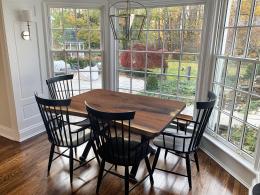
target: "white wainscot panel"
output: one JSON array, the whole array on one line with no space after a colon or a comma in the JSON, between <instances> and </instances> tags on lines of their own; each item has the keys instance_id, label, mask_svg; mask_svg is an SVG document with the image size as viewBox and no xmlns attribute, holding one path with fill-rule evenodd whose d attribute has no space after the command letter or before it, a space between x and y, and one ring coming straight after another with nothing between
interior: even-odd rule
<instances>
[{"instance_id":1,"label":"white wainscot panel","mask_svg":"<svg viewBox=\"0 0 260 195\"><path fill-rule=\"evenodd\" d=\"M36 23L32 22L31 25L31 40L27 41L23 40L21 36L21 32L27 28L25 22L17 22L15 25L16 43L18 63L19 74L19 78L21 89L20 87L21 93L21 97L22 99L29 98L33 96L35 91L39 93L43 93L42 83L41 70L41 63L39 53L39 45L37 35L37 27Z\"/></svg>"}]
</instances>

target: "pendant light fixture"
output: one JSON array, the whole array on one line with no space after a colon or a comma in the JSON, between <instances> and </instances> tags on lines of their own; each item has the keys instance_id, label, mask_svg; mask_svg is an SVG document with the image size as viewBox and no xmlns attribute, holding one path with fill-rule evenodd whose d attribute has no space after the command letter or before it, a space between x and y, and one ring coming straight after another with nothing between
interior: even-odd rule
<instances>
[{"instance_id":1,"label":"pendant light fixture","mask_svg":"<svg viewBox=\"0 0 260 195\"><path fill-rule=\"evenodd\" d=\"M111 27L113 32L114 38L116 40L130 41L131 40L139 40L147 15L147 11L145 7L140 3L132 1L126 0L128 1L119 1L111 5L110 9L109 10L109 18ZM112 8L118 8L116 14L112 13L111 12ZM137 9L141 9L142 14L137 13Z\"/></svg>"}]
</instances>

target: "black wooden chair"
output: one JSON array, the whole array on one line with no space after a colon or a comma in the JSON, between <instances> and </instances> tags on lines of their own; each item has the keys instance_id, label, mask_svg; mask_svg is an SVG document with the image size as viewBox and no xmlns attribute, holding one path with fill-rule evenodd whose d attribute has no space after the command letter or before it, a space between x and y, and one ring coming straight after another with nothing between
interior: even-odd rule
<instances>
[{"instance_id":1,"label":"black wooden chair","mask_svg":"<svg viewBox=\"0 0 260 195\"><path fill-rule=\"evenodd\" d=\"M199 171L199 165L197 152L199 147L200 142L206 127L212 111L216 100L215 94L209 91L208 96L208 101L204 102L197 102L196 105L197 113L195 121L191 120L187 120L181 117L182 122L181 124L176 120L157 137L153 141L154 145L158 147L155 156L152 168L153 173L155 169L179 175L188 177L189 187L192 188L191 173L190 159L190 155L194 154L195 164L196 162L197 171ZM186 163L187 175L182 174L169 171L158 168L156 166L159 156L161 148L162 148L171 153L186 159ZM190 125L184 126L183 123L184 120Z\"/></svg>"},{"instance_id":2,"label":"black wooden chair","mask_svg":"<svg viewBox=\"0 0 260 195\"><path fill-rule=\"evenodd\" d=\"M51 144L48 167L48 175L51 168L52 161L56 159L61 156L69 157L70 171L70 180L72 184L73 178L73 171L83 165L78 159L73 158L73 149L87 142L87 147L89 148L92 146L96 156L97 157L95 146L91 138L91 131L89 128L77 126L70 123L70 117L68 113L68 107L72 101L70 99L62 100L54 100L44 99L39 97L35 95L36 100L48 135L48 139ZM55 152L55 146L59 147L63 147L68 148L64 152L60 153L61 152ZM73 169L73 164L74 160L80 162L80 166ZM69 150L69 156L64 153ZM54 158L53 158L55 153L58 155ZM87 163L93 159L95 158L91 158Z\"/></svg>"},{"instance_id":3,"label":"black wooden chair","mask_svg":"<svg viewBox=\"0 0 260 195\"><path fill-rule=\"evenodd\" d=\"M150 179L151 184L153 185L152 171L150 165L148 158L149 150L149 139L144 140L140 135L133 134L130 130L131 126L131 120L134 118L135 112L114 113L102 112L95 109L87 105L87 109L89 118L91 122L92 131L93 135L98 151L97 151L102 160L99 172L98 180L97 184L96 193L98 193L103 175L104 170L108 172L121 178L125 179L125 194L129 194L129 166L133 166L140 162L141 160L145 159L146 166L149 173ZM125 172L124 176L110 170L105 170L105 164L106 162L116 166L125 166ZM135 185L130 191L137 186Z\"/></svg>"},{"instance_id":4,"label":"black wooden chair","mask_svg":"<svg viewBox=\"0 0 260 195\"><path fill-rule=\"evenodd\" d=\"M58 99L56 100L63 99L68 99L77 94L73 88L73 84L72 82L74 75L72 74L70 75L64 75L51 78L47 79L46 81L50 95L52 99ZM76 117L75 115L72 119L71 117L71 123L74 123L74 125L83 126L87 127L86 126L90 127L90 123L88 118Z\"/></svg>"}]
</instances>

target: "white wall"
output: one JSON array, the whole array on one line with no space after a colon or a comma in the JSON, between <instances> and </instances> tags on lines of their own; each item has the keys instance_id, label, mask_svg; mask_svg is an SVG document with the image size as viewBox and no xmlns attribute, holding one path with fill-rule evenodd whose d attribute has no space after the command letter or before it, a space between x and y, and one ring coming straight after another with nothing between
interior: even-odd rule
<instances>
[{"instance_id":1,"label":"white wall","mask_svg":"<svg viewBox=\"0 0 260 195\"><path fill-rule=\"evenodd\" d=\"M23 0L19 1L11 0L2 0L7 43L11 74L11 78L13 86L14 102L17 121L17 129L19 136L17 141L21 141L33 136L43 131L44 130L42 122L34 96L34 92L36 92L40 95L47 95L45 84L45 81L47 77L46 70L46 61L45 46L43 30L41 1L33 0ZM33 20L31 23L31 40L27 41L23 40L20 33L27 28L26 23L20 21L19 12L24 9L27 10L31 10L33 14Z\"/></svg>"}]
</instances>

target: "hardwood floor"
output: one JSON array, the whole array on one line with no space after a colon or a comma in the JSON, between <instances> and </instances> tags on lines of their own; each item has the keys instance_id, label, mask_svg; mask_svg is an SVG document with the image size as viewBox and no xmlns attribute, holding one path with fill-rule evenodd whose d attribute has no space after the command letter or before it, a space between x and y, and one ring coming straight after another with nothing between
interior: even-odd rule
<instances>
[{"instance_id":1,"label":"hardwood floor","mask_svg":"<svg viewBox=\"0 0 260 195\"><path fill-rule=\"evenodd\" d=\"M47 176L47 168L50 145L45 134L43 134L22 143L12 142L0 136L0 194L19 194L23 195L38 194L91 194L95 194L97 180L98 166L97 162L94 160L88 165L79 169L74 172L74 178L72 188L70 185L69 174L68 167L69 169L68 159L63 157L54 161L49 176ZM199 154L200 168L200 173L198 173L194 164L192 164L192 173L193 189L189 191L187 178L162 172L155 170L154 175L154 185L152 188L148 178L141 184L133 190L130 194L188 194L203 195L207 194L211 195L234 194L241 195L248 194L248 190L215 162L200 150ZM111 194L115 195L124 193L124 182L119 178L109 174L103 179L99 193L107 195ZM158 161L158 166L161 167L171 169L179 159L169 153L165 162L164 158L164 152L162 152ZM148 174L143 161L137 175L139 179ZM185 161L181 159L181 162L175 167L175 171L179 171L185 173ZM78 149L78 154L81 154L83 147ZM123 171L118 167L118 172ZM152 163L153 156L150 159Z\"/></svg>"}]
</instances>

